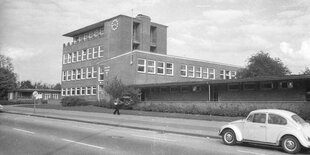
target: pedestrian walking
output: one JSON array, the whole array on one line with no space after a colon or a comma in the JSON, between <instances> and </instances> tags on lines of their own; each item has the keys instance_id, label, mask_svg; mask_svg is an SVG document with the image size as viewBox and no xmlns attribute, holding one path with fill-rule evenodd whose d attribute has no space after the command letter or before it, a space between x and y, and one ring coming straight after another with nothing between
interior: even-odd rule
<instances>
[{"instance_id":1,"label":"pedestrian walking","mask_svg":"<svg viewBox=\"0 0 310 155\"><path fill-rule=\"evenodd\" d=\"M119 110L120 104L120 100L121 99L117 98L116 99L114 102L114 107L115 109L113 114L115 115L117 113L119 116L120 114Z\"/></svg>"}]
</instances>

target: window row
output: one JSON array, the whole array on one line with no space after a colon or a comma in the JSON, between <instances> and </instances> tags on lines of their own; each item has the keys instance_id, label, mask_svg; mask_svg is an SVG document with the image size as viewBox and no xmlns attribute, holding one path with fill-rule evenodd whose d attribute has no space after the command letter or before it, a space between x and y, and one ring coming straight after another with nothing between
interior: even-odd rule
<instances>
[{"instance_id":1,"label":"window row","mask_svg":"<svg viewBox=\"0 0 310 155\"><path fill-rule=\"evenodd\" d=\"M44 94L44 98L45 100L50 99L57 99L60 97L58 95L60 94L54 94L46 93Z\"/></svg>"},{"instance_id":2,"label":"window row","mask_svg":"<svg viewBox=\"0 0 310 155\"><path fill-rule=\"evenodd\" d=\"M97 29L96 29L92 31L82 34L78 36L75 36L73 39L73 41L74 43L88 40L89 39L90 39L100 36L104 34L104 27L102 27Z\"/></svg>"},{"instance_id":3,"label":"window row","mask_svg":"<svg viewBox=\"0 0 310 155\"><path fill-rule=\"evenodd\" d=\"M97 46L99 47L95 47L81 50L82 51L78 51L66 54L63 55L63 64L67 64L77 62L88 60L99 58L103 57L103 53L104 51L103 46Z\"/></svg>"},{"instance_id":4,"label":"window row","mask_svg":"<svg viewBox=\"0 0 310 155\"><path fill-rule=\"evenodd\" d=\"M180 76L183 77L199 78L210 79L215 79L215 69L211 68L201 67L190 65L184 65L182 64L180 68Z\"/></svg>"},{"instance_id":5,"label":"window row","mask_svg":"<svg viewBox=\"0 0 310 155\"><path fill-rule=\"evenodd\" d=\"M98 81L103 81L104 79L104 67L100 67L101 66L97 67L89 67L76 69L65 71L62 72L62 81L68 81L77 80L90 79L97 78L98 76Z\"/></svg>"},{"instance_id":6,"label":"window row","mask_svg":"<svg viewBox=\"0 0 310 155\"><path fill-rule=\"evenodd\" d=\"M88 95L96 95L97 93L97 87L95 86L88 86L90 87L85 87L69 88L62 88L62 96L73 96Z\"/></svg>"},{"instance_id":7,"label":"window row","mask_svg":"<svg viewBox=\"0 0 310 155\"><path fill-rule=\"evenodd\" d=\"M173 76L174 70L173 72L174 65L173 63L167 62L158 61L142 59L139 58L137 62L137 72L142 73L157 74L162 75L166 75Z\"/></svg>"},{"instance_id":8,"label":"window row","mask_svg":"<svg viewBox=\"0 0 310 155\"><path fill-rule=\"evenodd\" d=\"M221 70L220 73L220 79L235 79L236 77L236 71Z\"/></svg>"},{"instance_id":9,"label":"window row","mask_svg":"<svg viewBox=\"0 0 310 155\"><path fill-rule=\"evenodd\" d=\"M241 85L242 84L228 84L228 90L233 91L237 91L241 90L241 87L244 90L256 90L260 89L265 90L270 90L276 88L275 83L273 82L262 82L258 83L252 82L248 82L250 83L245 83ZM282 81L284 82L279 82L278 87L280 89L290 89L294 88L294 86L293 82Z\"/></svg>"}]
</instances>

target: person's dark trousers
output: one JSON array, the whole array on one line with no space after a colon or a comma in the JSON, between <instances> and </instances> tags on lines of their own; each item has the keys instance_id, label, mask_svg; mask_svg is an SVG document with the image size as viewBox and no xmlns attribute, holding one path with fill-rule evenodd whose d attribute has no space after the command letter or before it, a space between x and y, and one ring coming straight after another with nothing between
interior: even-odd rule
<instances>
[{"instance_id":1,"label":"person's dark trousers","mask_svg":"<svg viewBox=\"0 0 310 155\"><path fill-rule=\"evenodd\" d=\"M120 115L119 111L119 107L117 106L115 106L115 110L113 114L115 115L117 113L119 115Z\"/></svg>"}]
</instances>

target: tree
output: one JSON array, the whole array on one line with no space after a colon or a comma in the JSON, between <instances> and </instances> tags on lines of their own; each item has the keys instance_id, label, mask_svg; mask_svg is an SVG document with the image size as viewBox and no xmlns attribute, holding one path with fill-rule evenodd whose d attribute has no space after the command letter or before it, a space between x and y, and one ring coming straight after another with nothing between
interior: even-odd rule
<instances>
[{"instance_id":1,"label":"tree","mask_svg":"<svg viewBox=\"0 0 310 155\"><path fill-rule=\"evenodd\" d=\"M310 75L310 71L309 67L305 67L305 71L302 73L305 75Z\"/></svg>"},{"instance_id":2,"label":"tree","mask_svg":"<svg viewBox=\"0 0 310 155\"><path fill-rule=\"evenodd\" d=\"M27 81L21 81L20 86L20 88L25 89L34 89L35 88L34 84L33 86L30 80L25 80Z\"/></svg>"},{"instance_id":3,"label":"tree","mask_svg":"<svg viewBox=\"0 0 310 155\"><path fill-rule=\"evenodd\" d=\"M136 88L129 86L124 85L121 80L116 77L111 81L109 81L105 84L104 88L107 93L112 96L113 99L120 98L124 96L124 95L128 95L129 96L136 102L138 101L138 97L140 93L140 90Z\"/></svg>"},{"instance_id":4,"label":"tree","mask_svg":"<svg viewBox=\"0 0 310 155\"><path fill-rule=\"evenodd\" d=\"M245 78L261 76L282 76L287 75L291 73L289 69L285 66L279 58L271 58L269 54L262 51L259 52L252 56L248 59L248 64L246 67L246 68L239 70L237 76L239 78Z\"/></svg>"},{"instance_id":5,"label":"tree","mask_svg":"<svg viewBox=\"0 0 310 155\"><path fill-rule=\"evenodd\" d=\"M0 54L0 98L6 98L8 91L13 89L16 88L16 82L17 76L13 71L14 69L10 58Z\"/></svg>"},{"instance_id":6,"label":"tree","mask_svg":"<svg viewBox=\"0 0 310 155\"><path fill-rule=\"evenodd\" d=\"M54 86L53 85L53 89L56 90L61 90L61 85L62 84L58 83Z\"/></svg>"}]
</instances>

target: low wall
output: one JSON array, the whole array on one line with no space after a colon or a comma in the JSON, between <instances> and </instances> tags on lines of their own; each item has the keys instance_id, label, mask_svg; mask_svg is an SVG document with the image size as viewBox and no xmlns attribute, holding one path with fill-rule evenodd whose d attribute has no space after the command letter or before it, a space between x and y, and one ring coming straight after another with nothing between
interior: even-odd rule
<instances>
[{"instance_id":1,"label":"low wall","mask_svg":"<svg viewBox=\"0 0 310 155\"><path fill-rule=\"evenodd\" d=\"M203 114L209 115L232 116L246 116L250 111L258 109L265 109L269 108L274 109L282 109L291 111L296 113L303 117L303 118L310 119L310 102L302 101L243 101L219 101L215 102L203 101L145 101L147 102L142 102L136 105L135 105L134 109L141 110L149 111L172 112L180 113Z\"/></svg>"}]
</instances>

